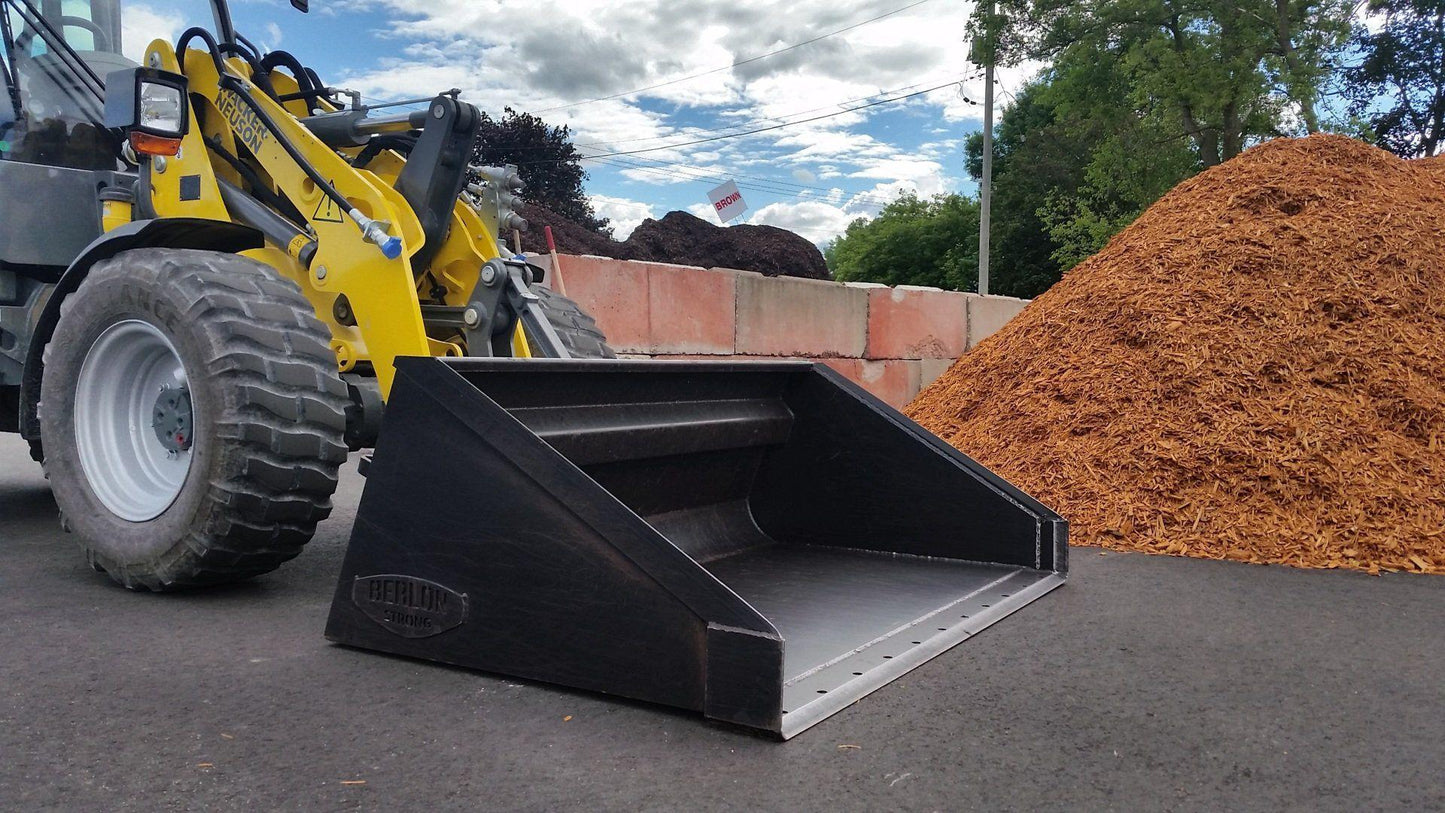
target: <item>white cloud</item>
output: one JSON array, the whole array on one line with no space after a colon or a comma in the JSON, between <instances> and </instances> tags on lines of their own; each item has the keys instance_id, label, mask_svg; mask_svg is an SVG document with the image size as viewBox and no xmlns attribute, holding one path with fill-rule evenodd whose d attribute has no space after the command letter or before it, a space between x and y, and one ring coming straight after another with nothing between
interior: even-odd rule
<instances>
[{"instance_id":1,"label":"white cloud","mask_svg":"<svg viewBox=\"0 0 1445 813\"><path fill-rule=\"evenodd\" d=\"M580 136L601 141L671 135L656 114L619 123L606 114L625 109L639 113L638 98L686 108L711 108L747 121L795 113L801 108L870 97L888 89L961 77L973 72L961 40L971 4L933 3L780 54L725 70L715 69L846 27L876 13L876 8L841 7L835 0L796 0L782 16L769 0L736 0L727 4L695 0L542 0L532 3L479 3L472 0L379 0L397 15L386 35L407 42L407 57L346 80L384 98L418 96L456 85L487 110L509 104L534 111L659 84L640 96L556 110L545 117L571 124ZM818 130L834 130L861 123L868 114L860 110L819 122ZM931 107L952 110L947 89L916 101ZM672 80L695 74L704 74L680 83ZM826 106L819 114L838 112Z\"/></svg>"},{"instance_id":2,"label":"white cloud","mask_svg":"<svg viewBox=\"0 0 1445 813\"><path fill-rule=\"evenodd\" d=\"M618 240L625 240L643 220L657 217L652 206L642 202L602 195L591 195L591 201L595 213L600 217L610 220L614 238Z\"/></svg>"},{"instance_id":3,"label":"white cloud","mask_svg":"<svg viewBox=\"0 0 1445 813\"><path fill-rule=\"evenodd\" d=\"M826 243L843 232L851 221L857 217L836 206L817 201L775 202L759 209L747 219L750 223L774 226L792 231L819 245Z\"/></svg>"},{"instance_id":4,"label":"white cloud","mask_svg":"<svg viewBox=\"0 0 1445 813\"><path fill-rule=\"evenodd\" d=\"M551 124L567 124L580 151L591 155L650 150L583 164L594 176L588 186L611 194L592 196L598 213L613 220L620 238L662 204L642 202L662 200L716 222L704 199L707 186L736 177L756 209L748 219L793 229L820 243L836 235L855 217L871 215L904 188L925 196L968 187L961 178L961 136L981 122L982 80L967 58L964 28L973 3L930 3L787 52L728 69L715 69L849 26L887 9L875 3L795 0L782 15L770 0L535 0L531 3L469 0L371 0L393 17L384 35L392 55L373 69L327 79L381 99L424 97L444 88L461 87L465 98L494 115L505 106L538 114ZM1039 66L1027 65L999 70L999 112ZM730 127L749 129L816 116L825 118L745 136L675 147L680 142L715 138ZM904 101L853 111L862 103L952 82L956 83ZM873 127L884 113L895 126L901 112L907 127ZM628 94L583 105L574 103L616 94Z\"/></svg>"},{"instance_id":5,"label":"white cloud","mask_svg":"<svg viewBox=\"0 0 1445 813\"><path fill-rule=\"evenodd\" d=\"M1356 8L1354 18L1356 24L1364 27L1369 34L1377 34L1384 27L1388 20L1387 14L1370 10L1369 4L1361 3Z\"/></svg>"},{"instance_id":6,"label":"white cloud","mask_svg":"<svg viewBox=\"0 0 1445 813\"><path fill-rule=\"evenodd\" d=\"M880 201L891 202L904 192L911 192L921 197L928 197L945 191L943 182L937 175L918 180L900 180L880 182L870 189L849 195L845 208L864 212L871 216L882 208Z\"/></svg>"},{"instance_id":7,"label":"white cloud","mask_svg":"<svg viewBox=\"0 0 1445 813\"><path fill-rule=\"evenodd\" d=\"M156 39L163 39L173 44L184 27L184 20L180 15L173 13L165 13L143 4L127 4L122 15L122 35L121 51L125 57L136 62L141 62L150 43Z\"/></svg>"}]
</instances>

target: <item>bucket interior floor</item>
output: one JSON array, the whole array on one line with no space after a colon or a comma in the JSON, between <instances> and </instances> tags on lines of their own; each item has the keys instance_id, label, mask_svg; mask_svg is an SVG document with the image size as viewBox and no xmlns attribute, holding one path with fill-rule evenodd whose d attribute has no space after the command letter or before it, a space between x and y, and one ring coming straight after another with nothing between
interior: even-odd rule
<instances>
[{"instance_id":1,"label":"bucket interior floor","mask_svg":"<svg viewBox=\"0 0 1445 813\"><path fill-rule=\"evenodd\" d=\"M1025 568L863 551L792 545L770 545L708 562L704 567L774 624L784 639L784 736L790 736L986 627L1061 582L1058 576Z\"/></svg>"}]
</instances>

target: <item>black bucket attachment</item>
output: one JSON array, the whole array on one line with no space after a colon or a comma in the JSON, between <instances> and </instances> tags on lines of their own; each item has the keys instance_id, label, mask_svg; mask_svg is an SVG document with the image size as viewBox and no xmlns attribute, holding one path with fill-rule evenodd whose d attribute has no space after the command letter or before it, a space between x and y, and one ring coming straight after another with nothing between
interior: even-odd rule
<instances>
[{"instance_id":1,"label":"black bucket attachment","mask_svg":"<svg viewBox=\"0 0 1445 813\"><path fill-rule=\"evenodd\" d=\"M791 737L1061 584L1066 570L1066 522L1049 510L822 365L799 362L654 362L545 360L401 359L325 634L338 643L698 710L706 716Z\"/></svg>"}]
</instances>

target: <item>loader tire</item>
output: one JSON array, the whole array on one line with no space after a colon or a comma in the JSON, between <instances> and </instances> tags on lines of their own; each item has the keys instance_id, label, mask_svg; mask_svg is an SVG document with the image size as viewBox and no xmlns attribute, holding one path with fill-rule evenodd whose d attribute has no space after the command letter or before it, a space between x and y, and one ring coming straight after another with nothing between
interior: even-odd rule
<instances>
[{"instance_id":1,"label":"loader tire","mask_svg":"<svg viewBox=\"0 0 1445 813\"><path fill-rule=\"evenodd\" d=\"M62 303L58 327L45 352L40 412L47 473L66 528L76 534L90 564L127 588L159 591L237 581L268 572L298 554L330 512L338 467L348 456L343 437L348 390L339 377L328 333L297 286L264 264L231 254L176 249L137 249L96 264L86 281Z\"/></svg>"},{"instance_id":2,"label":"loader tire","mask_svg":"<svg viewBox=\"0 0 1445 813\"><path fill-rule=\"evenodd\" d=\"M540 304L561 341L573 358L615 359L616 355L593 319L573 300L542 286L535 286L531 289L539 296Z\"/></svg>"}]
</instances>

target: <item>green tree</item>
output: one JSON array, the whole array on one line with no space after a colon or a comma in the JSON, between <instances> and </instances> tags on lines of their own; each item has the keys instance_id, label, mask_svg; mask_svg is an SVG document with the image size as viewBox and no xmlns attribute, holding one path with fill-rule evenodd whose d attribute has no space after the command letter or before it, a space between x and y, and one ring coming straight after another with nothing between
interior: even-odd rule
<instances>
[{"instance_id":1,"label":"green tree","mask_svg":"<svg viewBox=\"0 0 1445 813\"><path fill-rule=\"evenodd\" d=\"M941 195L924 200L912 193L904 193L888 204L872 219L859 218L853 221L842 235L830 243L824 251L828 266L837 280L930 286L956 290L976 290L979 216L977 201L957 194Z\"/></svg>"},{"instance_id":2,"label":"green tree","mask_svg":"<svg viewBox=\"0 0 1445 813\"><path fill-rule=\"evenodd\" d=\"M1371 0L1368 11L1383 18L1383 23L1376 31L1360 30L1354 44L1363 56L1361 63L1345 71L1345 89L1351 100L1350 113L1366 119L1379 145L1403 157L1434 156L1445 143L1445 0Z\"/></svg>"},{"instance_id":3,"label":"green tree","mask_svg":"<svg viewBox=\"0 0 1445 813\"><path fill-rule=\"evenodd\" d=\"M1061 122L1050 92L1050 81L1047 76L1023 87L1003 112L995 129L990 241L991 290L1000 294L1030 298L1040 293L1059 279L1060 270L1051 256L1057 247L1040 213L1056 190L1075 190L1081 183L1093 140ZM971 135L966 144L966 167L975 181L982 178L982 133Z\"/></svg>"},{"instance_id":4,"label":"green tree","mask_svg":"<svg viewBox=\"0 0 1445 813\"><path fill-rule=\"evenodd\" d=\"M582 156L571 143L569 127L553 127L532 114L518 112L508 107L500 121L482 113L482 124L473 158L474 162L486 166L516 164L526 185L523 199L540 205L572 221L610 236L608 221L597 216L582 186L587 176L580 163Z\"/></svg>"},{"instance_id":5,"label":"green tree","mask_svg":"<svg viewBox=\"0 0 1445 813\"><path fill-rule=\"evenodd\" d=\"M1112 236L1129 224L1150 205L1179 182L1198 171L1199 162L1183 140L1161 131L1156 123L1146 117L1136 117L1127 124L1103 135L1094 145L1084 170L1082 183L1071 193L1056 189L1039 213L1056 245L1051 256L1061 273L1100 250Z\"/></svg>"},{"instance_id":6,"label":"green tree","mask_svg":"<svg viewBox=\"0 0 1445 813\"><path fill-rule=\"evenodd\" d=\"M990 19L975 18L974 28L997 41L1001 61L1017 63L1029 59L1077 64L1089 59L1113 59L1126 78L1131 103L1164 130L1188 136L1202 166L1209 167L1235 156L1254 141L1279 135L1318 131L1320 89L1336 67L1348 41L1354 0L1002 0L999 13Z\"/></svg>"},{"instance_id":7,"label":"green tree","mask_svg":"<svg viewBox=\"0 0 1445 813\"><path fill-rule=\"evenodd\" d=\"M1165 192L1200 166L1187 136L1166 130L1132 99L1129 76L1118 59L1088 56L1080 49L1065 54L1036 80L1023 88L995 127L994 193L991 268L995 291L1030 298L1049 288L1071 266L1096 252L1107 240ZM982 134L972 137L967 145L967 167L976 180L981 176Z\"/></svg>"}]
</instances>

